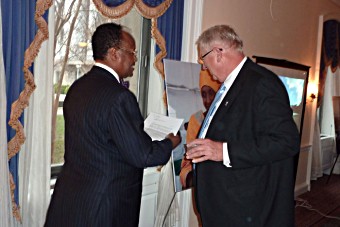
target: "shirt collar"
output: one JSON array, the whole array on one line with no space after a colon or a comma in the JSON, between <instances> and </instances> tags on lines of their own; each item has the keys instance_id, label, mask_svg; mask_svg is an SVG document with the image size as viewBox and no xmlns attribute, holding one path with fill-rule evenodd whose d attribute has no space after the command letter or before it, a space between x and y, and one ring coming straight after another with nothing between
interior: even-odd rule
<instances>
[{"instance_id":1,"label":"shirt collar","mask_svg":"<svg viewBox=\"0 0 340 227\"><path fill-rule=\"evenodd\" d=\"M113 69L106 65L98 62L94 62L96 63L94 65L104 69L111 73L117 80L119 83L120 81L118 74L113 70Z\"/></svg>"},{"instance_id":2,"label":"shirt collar","mask_svg":"<svg viewBox=\"0 0 340 227\"><path fill-rule=\"evenodd\" d=\"M229 89L233 83L240 71L247 59L247 57L244 57L240 63L238 65L229 75L224 82L225 87L226 85L227 90L229 90Z\"/></svg>"}]
</instances>

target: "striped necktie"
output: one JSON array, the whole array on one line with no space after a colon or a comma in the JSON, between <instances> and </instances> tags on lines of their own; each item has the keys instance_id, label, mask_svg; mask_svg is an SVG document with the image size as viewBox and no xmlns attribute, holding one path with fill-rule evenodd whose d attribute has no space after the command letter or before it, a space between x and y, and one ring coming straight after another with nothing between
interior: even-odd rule
<instances>
[{"instance_id":1,"label":"striped necktie","mask_svg":"<svg viewBox=\"0 0 340 227\"><path fill-rule=\"evenodd\" d=\"M209 122L212 115L215 111L217 106L217 104L220 100L222 96L222 95L226 89L226 88L223 82L220 88L216 94L212 104L211 105L207 114L203 122L203 124L199 133L199 134L198 138L202 138L203 135L202 135L208 125Z\"/></svg>"}]
</instances>

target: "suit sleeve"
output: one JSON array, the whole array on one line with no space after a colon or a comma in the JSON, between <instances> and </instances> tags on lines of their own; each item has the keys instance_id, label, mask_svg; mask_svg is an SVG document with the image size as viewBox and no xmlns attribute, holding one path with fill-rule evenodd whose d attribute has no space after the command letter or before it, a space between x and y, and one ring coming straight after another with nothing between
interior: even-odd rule
<instances>
[{"instance_id":1,"label":"suit sleeve","mask_svg":"<svg viewBox=\"0 0 340 227\"><path fill-rule=\"evenodd\" d=\"M248 99L252 99L252 109L250 112L252 118L249 134L241 139L228 142L228 150L232 168L248 168L253 166L262 165L289 158L294 156L299 152L300 140L299 133L292 117L292 111L290 107L288 95L284 86L278 78L269 76L267 77L263 77L256 85L254 95Z\"/></svg>"},{"instance_id":2,"label":"suit sleeve","mask_svg":"<svg viewBox=\"0 0 340 227\"><path fill-rule=\"evenodd\" d=\"M143 168L165 164L170 159L172 148L172 143L168 138L161 141L153 141L150 137L144 130L144 120L140 112L136 97L130 92L123 92L116 98L114 106L111 107L110 114L109 128L112 140L116 145L121 156L125 161L133 166L140 168Z\"/></svg>"}]
</instances>

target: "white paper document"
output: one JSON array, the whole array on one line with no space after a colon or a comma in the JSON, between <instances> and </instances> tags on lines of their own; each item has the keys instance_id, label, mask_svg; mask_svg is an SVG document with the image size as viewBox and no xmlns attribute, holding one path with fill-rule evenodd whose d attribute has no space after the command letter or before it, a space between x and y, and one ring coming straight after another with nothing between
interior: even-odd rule
<instances>
[{"instance_id":1,"label":"white paper document","mask_svg":"<svg viewBox=\"0 0 340 227\"><path fill-rule=\"evenodd\" d=\"M169 133L173 133L175 136L182 125L183 119L180 119L166 116L159 114L154 113L150 113L148 117L145 119L144 124L144 129L147 134L154 140L163 140Z\"/></svg>"}]
</instances>

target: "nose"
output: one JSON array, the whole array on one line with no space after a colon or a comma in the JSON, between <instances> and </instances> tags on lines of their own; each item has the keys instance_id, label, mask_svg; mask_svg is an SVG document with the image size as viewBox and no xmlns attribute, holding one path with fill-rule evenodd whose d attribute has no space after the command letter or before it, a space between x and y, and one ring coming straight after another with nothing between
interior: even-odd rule
<instances>
[{"instance_id":1,"label":"nose","mask_svg":"<svg viewBox=\"0 0 340 227\"><path fill-rule=\"evenodd\" d=\"M209 109L213 102L215 97L215 93L213 94L212 94L209 92L206 96L205 100L204 101L204 106L208 109Z\"/></svg>"},{"instance_id":2,"label":"nose","mask_svg":"<svg viewBox=\"0 0 340 227\"><path fill-rule=\"evenodd\" d=\"M215 97L215 93L214 95L210 94L208 94L207 97L207 102L209 103L209 107L213 101Z\"/></svg>"}]
</instances>

